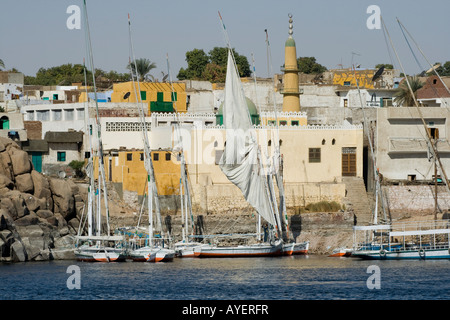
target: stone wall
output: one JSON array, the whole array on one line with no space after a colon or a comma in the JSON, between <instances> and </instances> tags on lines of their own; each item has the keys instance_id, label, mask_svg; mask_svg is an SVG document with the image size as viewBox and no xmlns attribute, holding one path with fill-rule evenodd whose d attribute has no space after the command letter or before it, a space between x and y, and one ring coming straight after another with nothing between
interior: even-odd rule
<instances>
[{"instance_id":1,"label":"stone wall","mask_svg":"<svg viewBox=\"0 0 450 320\"><path fill-rule=\"evenodd\" d=\"M221 214L238 213L252 213L253 209L245 199L241 192L236 186L228 184L219 184L203 186L199 184L192 184L192 201L194 210L199 213ZM335 201L340 204L345 196L345 184L341 183L306 183L304 184L287 184L285 188L286 204L288 211L294 213L296 208L305 206L309 204L324 201Z\"/></svg>"},{"instance_id":2,"label":"stone wall","mask_svg":"<svg viewBox=\"0 0 450 320\"><path fill-rule=\"evenodd\" d=\"M435 209L434 185L394 185L390 186L383 186L383 191L386 198L389 209L393 220L411 216L422 216L434 213ZM450 195L447 191L445 186L440 185L438 188L438 208L443 212L450 210Z\"/></svg>"}]
</instances>

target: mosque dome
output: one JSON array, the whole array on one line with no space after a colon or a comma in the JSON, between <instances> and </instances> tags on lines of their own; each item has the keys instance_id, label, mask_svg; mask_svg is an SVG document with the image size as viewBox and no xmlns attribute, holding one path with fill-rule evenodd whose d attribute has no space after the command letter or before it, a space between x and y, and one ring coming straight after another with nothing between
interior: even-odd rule
<instances>
[{"instance_id":1,"label":"mosque dome","mask_svg":"<svg viewBox=\"0 0 450 320\"><path fill-rule=\"evenodd\" d=\"M250 99L246 97L247 108L248 108L251 119L253 124L258 125L260 121L259 120L259 114L256 105ZM216 123L219 125L223 125L223 101L220 106L216 115Z\"/></svg>"}]
</instances>

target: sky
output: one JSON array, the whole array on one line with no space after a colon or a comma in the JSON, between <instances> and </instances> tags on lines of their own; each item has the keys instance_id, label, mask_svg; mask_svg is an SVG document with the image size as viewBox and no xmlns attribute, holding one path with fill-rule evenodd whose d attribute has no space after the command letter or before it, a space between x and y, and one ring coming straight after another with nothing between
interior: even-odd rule
<instances>
[{"instance_id":1,"label":"sky","mask_svg":"<svg viewBox=\"0 0 450 320\"><path fill-rule=\"evenodd\" d=\"M318 0L314 1L298 0L221 0L167 0L163 1L143 0L86 0L95 68L125 72L130 56L130 43L127 14L130 14L134 50L136 58L147 58L158 66L150 73L159 80L169 71L174 81L180 68L187 68L185 53L194 49L202 49L207 53L215 47L225 47L226 43L218 13L222 16L231 46L241 55L245 55L252 65L252 53L255 61L255 72L258 77L267 77L274 73L281 73L280 68L284 62L284 43L288 37L289 23L288 14L292 14L297 57L315 57L317 62L330 69L360 64L362 68L373 68L380 63L392 63L396 68L401 69L382 29L368 29L367 22L374 12L366 12L370 5L378 6L406 74L416 74L428 68L428 64L417 50L411 39L410 43L420 63L416 62L397 22L397 17L414 38L430 63L450 61L449 18L450 0ZM0 0L0 56L7 69L15 68L27 75L34 76L40 67L47 68L67 63L82 63L87 54L83 21L80 29L69 29L66 24L73 14L66 9L73 4L83 9L83 0ZM269 36L271 59L268 64L265 28Z\"/></svg>"}]
</instances>

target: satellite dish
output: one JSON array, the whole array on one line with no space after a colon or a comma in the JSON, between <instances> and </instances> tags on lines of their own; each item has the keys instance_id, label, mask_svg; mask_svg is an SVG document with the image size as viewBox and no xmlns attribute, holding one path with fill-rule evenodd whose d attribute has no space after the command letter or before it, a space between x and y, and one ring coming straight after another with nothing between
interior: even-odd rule
<instances>
[{"instance_id":1,"label":"satellite dish","mask_svg":"<svg viewBox=\"0 0 450 320\"><path fill-rule=\"evenodd\" d=\"M130 92L128 92L124 95L123 99L128 99L129 95L130 97Z\"/></svg>"},{"instance_id":2,"label":"satellite dish","mask_svg":"<svg viewBox=\"0 0 450 320\"><path fill-rule=\"evenodd\" d=\"M384 71L384 66L383 66L377 70L372 79L372 82L376 81L381 75Z\"/></svg>"}]
</instances>

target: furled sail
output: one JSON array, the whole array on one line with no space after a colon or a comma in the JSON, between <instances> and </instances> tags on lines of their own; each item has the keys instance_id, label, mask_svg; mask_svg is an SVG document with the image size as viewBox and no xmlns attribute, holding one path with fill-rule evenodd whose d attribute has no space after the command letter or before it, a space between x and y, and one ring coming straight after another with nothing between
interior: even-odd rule
<instances>
[{"instance_id":1,"label":"furled sail","mask_svg":"<svg viewBox=\"0 0 450 320\"><path fill-rule=\"evenodd\" d=\"M232 183L239 187L248 203L254 207L260 216L264 218L267 222L276 227L277 225L274 214L274 210L269 198L268 191L266 187L266 176L260 163L260 155L256 136L256 132L252 124L245 97L236 68L233 56L231 50L228 50L228 57L223 109L224 124L226 131L226 144L219 165L222 171Z\"/></svg>"}]
</instances>

